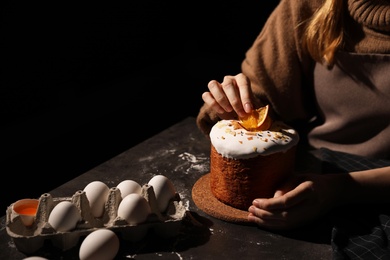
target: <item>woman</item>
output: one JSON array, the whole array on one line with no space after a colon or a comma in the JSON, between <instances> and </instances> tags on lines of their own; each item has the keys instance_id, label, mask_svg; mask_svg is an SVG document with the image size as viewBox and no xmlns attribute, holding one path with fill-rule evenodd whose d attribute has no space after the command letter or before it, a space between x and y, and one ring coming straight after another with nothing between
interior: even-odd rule
<instances>
[{"instance_id":1,"label":"woman","mask_svg":"<svg viewBox=\"0 0 390 260\"><path fill-rule=\"evenodd\" d=\"M199 127L207 136L214 122L223 119L242 117L261 105L270 104L273 116L293 124L297 122L304 125L305 132L299 133L306 136L308 144L314 148L326 148L337 151L368 157L390 159L390 1L384 0L281 0L247 53L242 65L242 73L234 76L225 76L222 82L211 80L208 85L209 91L202 94L204 102L196 119ZM375 203L390 202L390 166L369 170L350 172L346 174L332 174L320 175L316 174L298 175L276 191L273 199L257 198L248 210L248 220L268 229L287 229L297 227L321 216L336 206L364 202Z\"/></svg>"}]
</instances>

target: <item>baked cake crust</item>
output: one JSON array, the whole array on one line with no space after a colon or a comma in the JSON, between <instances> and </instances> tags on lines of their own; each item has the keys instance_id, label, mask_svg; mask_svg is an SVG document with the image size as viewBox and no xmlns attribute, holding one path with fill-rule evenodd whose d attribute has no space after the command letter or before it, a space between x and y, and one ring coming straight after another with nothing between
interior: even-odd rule
<instances>
[{"instance_id":1,"label":"baked cake crust","mask_svg":"<svg viewBox=\"0 0 390 260\"><path fill-rule=\"evenodd\" d=\"M255 198L268 198L273 197L275 190L280 183L292 173L294 167L295 157L295 146L284 152L278 152L266 156L258 155L257 157L239 160L225 157L218 153L213 145L211 145L210 166L210 185L211 191L216 198L222 202L239 209L247 210Z\"/></svg>"}]
</instances>

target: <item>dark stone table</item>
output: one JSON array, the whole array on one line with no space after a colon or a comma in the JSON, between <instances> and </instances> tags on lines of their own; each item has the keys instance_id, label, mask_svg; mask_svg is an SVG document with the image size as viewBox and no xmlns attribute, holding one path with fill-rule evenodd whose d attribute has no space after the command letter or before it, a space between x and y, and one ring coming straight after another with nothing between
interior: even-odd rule
<instances>
[{"instance_id":1,"label":"dark stone table","mask_svg":"<svg viewBox=\"0 0 390 260\"><path fill-rule=\"evenodd\" d=\"M330 244L331 228L327 223L326 219L321 219L301 229L287 232L270 232L259 228L253 225L245 225L227 222L213 217L200 210L194 203L191 197L192 188L199 178L209 172L209 142L196 127L195 118L189 117L160 133L133 147L51 191L42 191L42 194L48 192L54 197L69 197L92 181L99 180L105 183L110 187L114 187L123 180L128 179L134 180L141 184L146 184L154 175L159 174L167 176L173 183L188 212L182 223L182 227L178 235L167 239L163 239L153 234L149 234L141 241L135 242L121 241L121 246L116 259L264 259L332 259L332 249ZM0 242L0 259L24 259L27 255L18 251L6 230L6 216L1 216ZM78 259L78 246L65 251L59 250L49 244L46 245L34 254L51 259ZM136 126L135 131L142 130L141 126ZM129 136L137 133L129 132Z\"/></svg>"}]
</instances>

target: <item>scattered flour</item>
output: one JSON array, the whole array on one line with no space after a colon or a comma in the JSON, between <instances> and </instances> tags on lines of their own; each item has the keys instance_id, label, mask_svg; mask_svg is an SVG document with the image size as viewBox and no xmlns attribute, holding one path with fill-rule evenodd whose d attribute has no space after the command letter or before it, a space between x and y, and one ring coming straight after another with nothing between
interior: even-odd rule
<instances>
[{"instance_id":1,"label":"scattered flour","mask_svg":"<svg viewBox=\"0 0 390 260\"><path fill-rule=\"evenodd\" d=\"M182 163L178 165L175 169L175 171L183 171L183 168L184 169L186 173L191 173L192 171L201 172L203 173L208 171L209 165L209 158L204 156L202 157L197 157L194 155L187 152L182 153L177 156L183 160L183 162Z\"/></svg>"}]
</instances>

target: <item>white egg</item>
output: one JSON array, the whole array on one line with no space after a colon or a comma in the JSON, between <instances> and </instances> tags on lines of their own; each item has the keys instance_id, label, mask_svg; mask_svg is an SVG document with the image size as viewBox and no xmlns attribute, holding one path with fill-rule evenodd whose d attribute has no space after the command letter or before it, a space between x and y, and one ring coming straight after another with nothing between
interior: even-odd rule
<instances>
[{"instance_id":1,"label":"white egg","mask_svg":"<svg viewBox=\"0 0 390 260\"><path fill-rule=\"evenodd\" d=\"M132 193L136 193L141 194L142 190L142 188L140 184L135 181L131 180L124 180L117 185L117 188L120 190L122 199L128 195Z\"/></svg>"},{"instance_id":2,"label":"white egg","mask_svg":"<svg viewBox=\"0 0 390 260\"><path fill-rule=\"evenodd\" d=\"M22 259L25 260L48 260L50 259L38 256L30 256Z\"/></svg>"},{"instance_id":3,"label":"white egg","mask_svg":"<svg viewBox=\"0 0 390 260\"><path fill-rule=\"evenodd\" d=\"M118 252L119 251L120 243L118 236L111 230L102 228L103 229L98 229L88 234L82 242L79 249L79 260L110 260L114 259Z\"/></svg>"},{"instance_id":4,"label":"white egg","mask_svg":"<svg viewBox=\"0 0 390 260\"><path fill-rule=\"evenodd\" d=\"M94 181L90 183L84 188L84 191L89 202L90 207L92 215L97 218L101 217L103 215L104 211L105 204L108 198L109 191L109 187L104 183L100 181Z\"/></svg>"},{"instance_id":5,"label":"white egg","mask_svg":"<svg viewBox=\"0 0 390 260\"><path fill-rule=\"evenodd\" d=\"M81 215L79 209L76 207L77 206L69 201L61 201L56 205L50 213L48 220L48 222L56 231L61 232L66 232L71 230L75 228L77 224L77 222L81 220Z\"/></svg>"},{"instance_id":6,"label":"white egg","mask_svg":"<svg viewBox=\"0 0 390 260\"><path fill-rule=\"evenodd\" d=\"M127 221L131 225L136 225L145 222L152 211L148 202L142 195L135 193L131 193L124 198L120 203L118 209L118 216Z\"/></svg>"},{"instance_id":7,"label":"white egg","mask_svg":"<svg viewBox=\"0 0 390 260\"><path fill-rule=\"evenodd\" d=\"M170 201L174 197L176 193L175 188L173 184L166 176L161 175L157 175L153 177L152 177L148 183L148 185L152 186L155 194L158 206L158 208L160 212L164 212L167 208L168 205Z\"/></svg>"}]
</instances>

